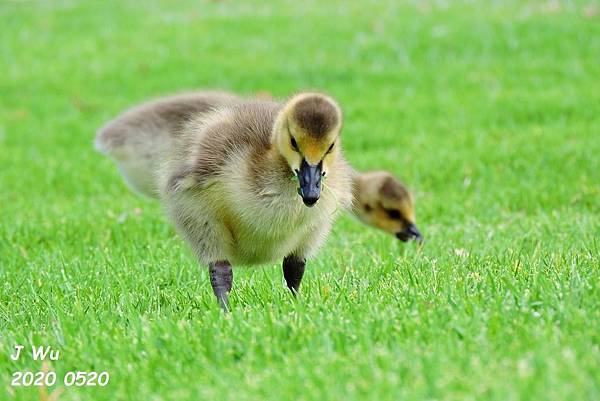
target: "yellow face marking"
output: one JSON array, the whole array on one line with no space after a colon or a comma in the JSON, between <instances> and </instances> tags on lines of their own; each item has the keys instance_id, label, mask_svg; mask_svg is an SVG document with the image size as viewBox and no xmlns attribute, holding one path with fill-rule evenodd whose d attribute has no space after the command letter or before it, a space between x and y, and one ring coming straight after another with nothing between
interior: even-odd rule
<instances>
[{"instance_id":1,"label":"yellow face marking","mask_svg":"<svg viewBox=\"0 0 600 401\"><path fill-rule=\"evenodd\" d=\"M413 224L415 223L415 219L414 210L412 206L412 205L407 202L403 202L400 206L399 209L402 215L408 222Z\"/></svg>"},{"instance_id":2,"label":"yellow face marking","mask_svg":"<svg viewBox=\"0 0 600 401\"><path fill-rule=\"evenodd\" d=\"M332 132L322 138L316 139L309 134L299 129L294 137L298 145L300 152L309 164L315 165L321 162L327 155L327 153L331 146L336 140L335 133Z\"/></svg>"},{"instance_id":3,"label":"yellow face marking","mask_svg":"<svg viewBox=\"0 0 600 401\"><path fill-rule=\"evenodd\" d=\"M322 159L325 153L318 144L310 143L302 149L304 157L309 164L315 165L319 163Z\"/></svg>"}]
</instances>

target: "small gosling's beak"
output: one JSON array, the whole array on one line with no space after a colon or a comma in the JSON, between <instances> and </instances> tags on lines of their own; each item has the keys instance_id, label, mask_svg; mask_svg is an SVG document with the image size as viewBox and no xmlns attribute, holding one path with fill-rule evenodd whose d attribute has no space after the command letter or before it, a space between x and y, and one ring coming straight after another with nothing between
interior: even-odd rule
<instances>
[{"instance_id":1,"label":"small gosling's beak","mask_svg":"<svg viewBox=\"0 0 600 401\"><path fill-rule=\"evenodd\" d=\"M406 242L412 239L419 243L422 243L424 239L418 228L412 223L407 226L405 230L400 232L396 233L396 237L401 240L401 241Z\"/></svg>"},{"instance_id":2,"label":"small gosling's beak","mask_svg":"<svg viewBox=\"0 0 600 401\"><path fill-rule=\"evenodd\" d=\"M317 202L320 196L322 173L322 161L317 165L311 165L307 163L305 159L303 159L299 170L296 170L300 186L300 191L299 191L305 205L311 207Z\"/></svg>"}]
</instances>

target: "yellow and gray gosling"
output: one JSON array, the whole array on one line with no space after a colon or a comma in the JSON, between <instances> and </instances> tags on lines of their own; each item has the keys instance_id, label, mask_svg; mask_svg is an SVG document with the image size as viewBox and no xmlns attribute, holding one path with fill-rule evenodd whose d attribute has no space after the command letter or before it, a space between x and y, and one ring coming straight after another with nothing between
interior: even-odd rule
<instances>
[{"instance_id":1,"label":"yellow and gray gosling","mask_svg":"<svg viewBox=\"0 0 600 401\"><path fill-rule=\"evenodd\" d=\"M366 224L378 228L395 236L403 242L413 239L420 243L423 241L423 236L417 228L412 195L404 185L388 172L378 171L359 174L356 174L353 183L353 215Z\"/></svg>"},{"instance_id":2,"label":"yellow and gray gosling","mask_svg":"<svg viewBox=\"0 0 600 401\"><path fill-rule=\"evenodd\" d=\"M164 162L158 164L158 188L167 212L180 234L187 240L200 262L208 265L213 290L222 307L227 309L227 300L232 284L232 264L255 265L282 259L285 280L293 293L298 292L307 259L324 243L338 209L350 208L352 196L352 171L342 157L340 132L342 123L341 110L334 100L322 94L301 93L283 104L277 102L228 99L204 112L192 113L188 122L171 134ZM110 128L101 129L96 144L118 161L126 153L111 150L108 137L121 138ZM154 189L133 183L131 171L137 170L141 161L132 161L136 169L121 169L133 186L151 195ZM153 163L146 160L147 168L151 169ZM144 155L139 148L135 154ZM323 188L324 179L328 184Z\"/></svg>"}]
</instances>

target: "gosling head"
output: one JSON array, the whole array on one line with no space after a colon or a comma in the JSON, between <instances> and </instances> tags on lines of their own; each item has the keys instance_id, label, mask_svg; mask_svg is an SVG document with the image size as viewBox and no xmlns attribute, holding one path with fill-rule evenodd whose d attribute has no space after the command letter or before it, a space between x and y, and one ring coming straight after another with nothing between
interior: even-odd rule
<instances>
[{"instance_id":1,"label":"gosling head","mask_svg":"<svg viewBox=\"0 0 600 401\"><path fill-rule=\"evenodd\" d=\"M293 97L286 103L275 121L273 139L276 148L288 164L293 174L297 177L299 185L298 191L305 205L309 207L313 207L320 198L322 182L339 153L342 117L340 109L336 102L326 95L314 93L303 93Z\"/></svg>"},{"instance_id":2,"label":"gosling head","mask_svg":"<svg viewBox=\"0 0 600 401\"><path fill-rule=\"evenodd\" d=\"M414 239L421 244L423 237L415 224L415 218L413 198L407 188L392 175L386 172L373 172L358 175L356 179L354 213L362 222L387 232L404 242Z\"/></svg>"}]
</instances>

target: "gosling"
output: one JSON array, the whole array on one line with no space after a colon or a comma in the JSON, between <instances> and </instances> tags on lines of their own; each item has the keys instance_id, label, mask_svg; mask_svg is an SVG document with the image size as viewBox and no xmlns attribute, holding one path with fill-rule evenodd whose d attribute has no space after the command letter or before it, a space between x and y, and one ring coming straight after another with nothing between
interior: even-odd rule
<instances>
[{"instance_id":1,"label":"gosling","mask_svg":"<svg viewBox=\"0 0 600 401\"><path fill-rule=\"evenodd\" d=\"M356 174L353 183L353 197L352 214L365 224L377 228L397 237L401 241L405 242L412 240L422 243L424 238L415 224L416 223L413 198L408 189L390 173L382 171L376 171L360 174Z\"/></svg>"},{"instance_id":2,"label":"gosling","mask_svg":"<svg viewBox=\"0 0 600 401\"><path fill-rule=\"evenodd\" d=\"M283 259L283 272L288 288L295 294L299 289L307 259L314 255L326 239L338 210L350 207L352 196L352 170L341 155L341 139L342 115L339 105L330 97L315 93L301 93L283 104L273 101L233 100L227 95L207 110L192 113L189 121L173 131L172 123L163 120L156 129L145 131L147 140L166 128L174 132L167 140L163 140L156 151L162 152L167 146L165 161L157 165L159 193L168 214L178 231L188 242L200 262L209 266L211 286L222 308L226 310L233 277L232 264L257 265ZM102 129L96 145L107 152L119 146L120 136L115 134L111 143L108 133L115 130ZM152 178L128 181L142 193L153 193ZM145 163L149 169L156 167L154 149L145 157L131 163ZM125 167L124 175L140 169L138 165L133 168Z\"/></svg>"}]
</instances>

